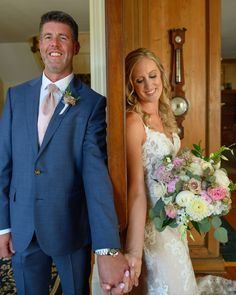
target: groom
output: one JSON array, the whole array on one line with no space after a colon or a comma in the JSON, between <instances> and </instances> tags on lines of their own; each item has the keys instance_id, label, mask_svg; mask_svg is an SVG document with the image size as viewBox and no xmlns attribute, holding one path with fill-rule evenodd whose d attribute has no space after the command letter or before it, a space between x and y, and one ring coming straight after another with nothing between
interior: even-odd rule
<instances>
[{"instance_id":1,"label":"groom","mask_svg":"<svg viewBox=\"0 0 236 295\"><path fill-rule=\"evenodd\" d=\"M45 68L42 76L9 89L3 114L0 123L0 257L11 257L18 295L48 295L51 264L55 263L59 273L64 294L89 295L90 258L91 248L98 256L98 265L101 283L105 286L110 286L116 290L114 294L121 294L124 287L122 282L124 273L128 268L125 258L119 251L120 245L117 221L113 200L113 192L107 169L105 111L106 99L86 86L72 74L72 58L79 52L78 27L73 18L64 12L52 11L41 16L39 46Z\"/></svg>"}]
</instances>

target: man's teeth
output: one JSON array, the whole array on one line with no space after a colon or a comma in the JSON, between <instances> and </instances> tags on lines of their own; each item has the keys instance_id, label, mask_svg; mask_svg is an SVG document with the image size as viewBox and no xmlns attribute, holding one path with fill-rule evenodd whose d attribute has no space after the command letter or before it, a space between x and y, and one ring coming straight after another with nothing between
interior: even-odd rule
<instances>
[{"instance_id":1,"label":"man's teeth","mask_svg":"<svg viewBox=\"0 0 236 295\"><path fill-rule=\"evenodd\" d=\"M49 56L56 56L54 57L58 56L62 56L61 55L60 53L53 52L49 54L51 55Z\"/></svg>"}]
</instances>

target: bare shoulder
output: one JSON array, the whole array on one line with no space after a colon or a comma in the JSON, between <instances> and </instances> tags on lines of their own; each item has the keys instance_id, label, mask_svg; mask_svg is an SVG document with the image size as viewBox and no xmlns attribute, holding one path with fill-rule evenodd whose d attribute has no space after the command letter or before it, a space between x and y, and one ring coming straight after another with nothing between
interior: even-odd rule
<instances>
[{"instance_id":1,"label":"bare shoulder","mask_svg":"<svg viewBox=\"0 0 236 295\"><path fill-rule=\"evenodd\" d=\"M128 137L132 137L132 139L137 139L139 138L143 143L145 140L145 134L144 125L142 119L139 114L138 114L135 112L127 112L126 115L126 123L127 135Z\"/></svg>"},{"instance_id":2,"label":"bare shoulder","mask_svg":"<svg viewBox=\"0 0 236 295\"><path fill-rule=\"evenodd\" d=\"M143 129L143 124L142 119L139 114L138 114L135 112L126 112L126 121L127 127L133 128L134 127L139 128L139 127Z\"/></svg>"}]
</instances>

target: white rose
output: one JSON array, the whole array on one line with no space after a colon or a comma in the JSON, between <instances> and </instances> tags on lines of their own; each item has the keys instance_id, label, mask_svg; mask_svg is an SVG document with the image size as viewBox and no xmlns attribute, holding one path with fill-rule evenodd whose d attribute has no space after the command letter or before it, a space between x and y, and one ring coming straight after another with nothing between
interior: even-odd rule
<instances>
[{"instance_id":1,"label":"white rose","mask_svg":"<svg viewBox=\"0 0 236 295\"><path fill-rule=\"evenodd\" d=\"M203 160L201 163L201 167L203 171L209 169L211 174L212 173L214 172L214 168L213 168L211 163Z\"/></svg>"},{"instance_id":2,"label":"white rose","mask_svg":"<svg viewBox=\"0 0 236 295\"><path fill-rule=\"evenodd\" d=\"M167 189L165 185L163 183L157 182L155 181L153 185L153 192L157 199L163 198L166 193L167 193Z\"/></svg>"},{"instance_id":3,"label":"white rose","mask_svg":"<svg viewBox=\"0 0 236 295\"><path fill-rule=\"evenodd\" d=\"M181 192L177 194L176 199L176 203L181 207L186 207L189 203L195 196L191 191L181 191Z\"/></svg>"},{"instance_id":4,"label":"white rose","mask_svg":"<svg viewBox=\"0 0 236 295\"><path fill-rule=\"evenodd\" d=\"M228 185L229 187L230 181L227 175L223 170L219 169L218 169L214 172L214 176L216 177L216 183L220 186L222 186L228 190L229 190Z\"/></svg>"},{"instance_id":5,"label":"white rose","mask_svg":"<svg viewBox=\"0 0 236 295\"><path fill-rule=\"evenodd\" d=\"M192 162L190 165L189 169L191 173L192 172L195 176L196 175L202 176L203 174L203 170L200 164L198 163Z\"/></svg>"}]
</instances>

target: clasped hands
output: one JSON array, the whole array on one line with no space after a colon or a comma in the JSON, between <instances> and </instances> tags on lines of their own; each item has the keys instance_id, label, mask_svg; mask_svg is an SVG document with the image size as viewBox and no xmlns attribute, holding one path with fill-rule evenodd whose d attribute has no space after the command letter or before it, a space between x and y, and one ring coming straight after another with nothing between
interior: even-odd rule
<instances>
[{"instance_id":1,"label":"clasped hands","mask_svg":"<svg viewBox=\"0 0 236 295\"><path fill-rule=\"evenodd\" d=\"M141 269L141 259L134 256L130 254L126 254L124 255L120 253L115 257L109 256L98 256L97 258L100 281L101 286L105 293L106 294L110 294L115 295L124 294L130 292L134 286L138 286L138 279L140 275Z\"/></svg>"}]
</instances>

